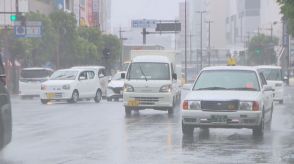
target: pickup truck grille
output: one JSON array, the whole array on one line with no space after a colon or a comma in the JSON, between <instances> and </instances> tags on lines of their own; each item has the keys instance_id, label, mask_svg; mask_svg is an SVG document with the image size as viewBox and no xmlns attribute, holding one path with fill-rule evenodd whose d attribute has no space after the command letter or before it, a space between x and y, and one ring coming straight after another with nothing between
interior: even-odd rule
<instances>
[{"instance_id":1,"label":"pickup truck grille","mask_svg":"<svg viewBox=\"0 0 294 164\"><path fill-rule=\"evenodd\" d=\"M234 111L239 109L239 100L233 100L229 101L201 101L201 109L205 110L218 111Z\"/></svg>"},{"instance_id":2,"label":"pickup truck grille","mask_svg":"<svg viewBox=\"0 0 294 164\"><path fill-rule=\"evenodd\" d=\"M134 97L136 101L137 99L140 103L140 105L155 105L155 103L159 101L159 97Z\"/></svg>"}]
</instances>

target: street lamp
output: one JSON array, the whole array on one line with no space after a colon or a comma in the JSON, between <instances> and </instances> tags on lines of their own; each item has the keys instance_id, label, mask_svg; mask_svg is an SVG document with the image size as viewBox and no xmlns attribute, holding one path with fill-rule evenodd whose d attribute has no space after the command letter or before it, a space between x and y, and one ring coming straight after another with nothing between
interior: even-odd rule
<instances>
[{"instance_id":1,"label":"street lamp","mask_svg":"<svg viewBox=\"0 0 294 164\"><path fill-rule=\"evenodd\" d=\"M184 54L185 58L185 84L187 81L187 0L185 0L185 12L184 10L185 14L185 24L184 22L185 26L184 28L186 29L184 30L185 32L184 36L185 40L185 44L184 42L185 46L185 50Z\"/></svg>"},{"instance_id":2,"label":"street lamp","mask_svg":"<svg viewBox=\"0 0 294 164\"><path fill-rule=\"evenodd\" d=\"M206 13L206 11L197 11L195 12L200 14L200 69L202 69L203 65L203 61L202 48L203 50L202 45L203 44L202 37L203 33L202 28L202 24L203 20L202 22L203 17L203 13ZM198 66L198 63L197 64Z\"/></svg>"}]
</instances>

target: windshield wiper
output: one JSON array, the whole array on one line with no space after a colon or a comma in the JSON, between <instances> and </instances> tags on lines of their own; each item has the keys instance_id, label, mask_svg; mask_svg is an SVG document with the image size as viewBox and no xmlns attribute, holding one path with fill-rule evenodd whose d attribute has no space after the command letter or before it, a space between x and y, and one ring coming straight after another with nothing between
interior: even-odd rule
<instances>
[{"instance_id":1,"label":"windshield wiper","mask_svg":"<svg viewBox=\"0 0 294 164\"><path fill-rule=\"evenodd\" d=\"M139 66L141 73L144 77L147 82L148 80L145 74L142 69L140 63Z\"/></svg>"},{"instance_id":2,"label":"windshield wiper","mask_svg":"<svg viewBox=\"0 0 294 164\"><path fill-rule=\"evenodd\" d=\"M230 88L227 90L239 90L252 91L257 91L257 89L255 88L251 88L241 87L239 88Z\"/></svg>"},{"instance_id":3,"label":"windshield wiper","mask_svg":"<svg viewBox=\"0 0 294 164\"><path fill-rule=\"evenodd\" d=\"M227 88L221 87L208 87L206 88L200 88L195 90L227 90Z\"/></svg>"}]
</instances>

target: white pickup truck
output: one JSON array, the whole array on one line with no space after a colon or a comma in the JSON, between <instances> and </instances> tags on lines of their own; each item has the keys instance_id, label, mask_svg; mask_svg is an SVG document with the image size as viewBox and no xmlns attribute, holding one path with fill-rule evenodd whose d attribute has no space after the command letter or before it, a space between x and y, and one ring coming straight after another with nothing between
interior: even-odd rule
<instances>
[{"instance_id":1,"label":"white pickup truck","mask_svg":"<svg viewBox=\"0 0 294 164\"><path fill-rule=\"evenodd\" d=\"M263 136L265 125L270 128L273 111L273 90L271 86L267 84L266 80L262 73L259 73L257 69L253 67L231 66L220 66L216 67L208 67L203 69L199 74L191 90L184 99L182 106L182 130L185 136L193 134L194 128L248 128L253 130L253 136Z\"/></svg>"},{"instance_id":2,"label":"white pickup truck","mask_svg":"<svg viewBox=\"0 0 294 164\"><path fill-rule=\"evenodd\" d=\"M177 75L174 71L174 64L172 60L165 55L161 54L168 54L168 51L156 50L151 50L147 51L145 50L139 55L138 54L134 55L129 66L126 74L122 74L122 78L125 78L125 82L123 96L123 102L125 110L126 115L130 115L132 110L152 109L159 110L164 110L171 114L174 112L174 108L176 104L180 101L181 94L179 86L177 82Z\"/></svg>"}]
</instances>

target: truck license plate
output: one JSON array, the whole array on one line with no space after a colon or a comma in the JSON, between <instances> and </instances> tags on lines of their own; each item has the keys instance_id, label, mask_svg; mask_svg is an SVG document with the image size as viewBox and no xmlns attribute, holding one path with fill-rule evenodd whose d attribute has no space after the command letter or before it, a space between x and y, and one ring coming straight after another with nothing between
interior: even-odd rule
<instances>
[{"instance_id":1,"label":"truck license plate","mask_svg":"<svg viewBox=\"0 0 294 164\"><path fill-rule=\"evenodd\" d=\"M213 115L212 117L211 115L211 120L210 118L211 122L222 123L226 123L227 121L227 116L223 115Z\"/></svg>"}]
</instances>

